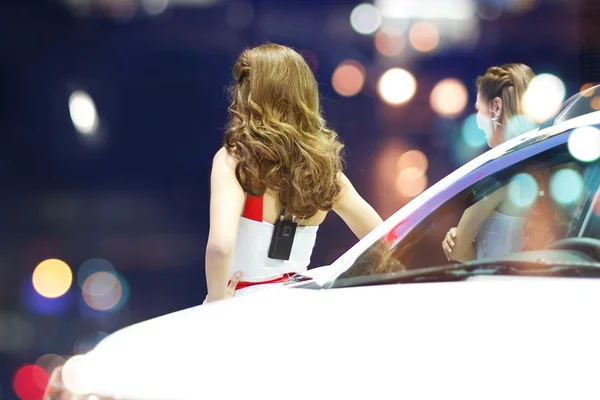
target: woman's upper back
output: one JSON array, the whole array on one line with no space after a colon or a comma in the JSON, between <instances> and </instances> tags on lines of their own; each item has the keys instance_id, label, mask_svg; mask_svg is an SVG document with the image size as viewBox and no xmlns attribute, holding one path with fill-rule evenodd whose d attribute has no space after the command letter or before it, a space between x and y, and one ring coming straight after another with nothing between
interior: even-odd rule
<instances>
[{"instance_id":1,"label":"woman's upper back","mask_svg":"<svg viewBox=\"0 0 600 400\"><path fill-rule=\"evenodd\" d=\"M281 259L269 257L269 252L275 228L274 224L281 214L281 204L276 193L272 192L259 197L247 196L242 214L239 221L233 266L232 271L240 271L243 275L245 281L256 281L265 280L288 273L300 273L306 270L310 262L317 235L318 226L323 220L326 213L321 212L307 221L300 221L293 235L293 242L288 259ZM306 226L306 222L313 222L314 224Z\"/></svg>"},{"instance_id":2,"label":"woman's upper back","mask_svg":"<svg viewBox=\"0 0 600 400\"><path fill-rule=\"evenodd\" d=\"M284 206L280 199L279 193L268 188L262 197L263 205L262 209L263 211L263 221L273 224L280 218ZM300 216L296 216L298 224L301 226L319 226L325 219L328 212L320 210L314 215L307 218L303 218Z\"/></svg>"}]
</instances>

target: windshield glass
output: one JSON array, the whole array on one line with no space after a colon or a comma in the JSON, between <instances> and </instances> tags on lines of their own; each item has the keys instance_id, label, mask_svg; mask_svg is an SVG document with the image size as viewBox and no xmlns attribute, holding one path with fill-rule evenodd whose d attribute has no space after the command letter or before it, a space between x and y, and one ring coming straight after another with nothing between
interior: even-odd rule
<instances>
[{"instance_id":1,"label":"windshield glass","mask_svg":"<svg viewBox=\"0 0 600 400\"><path fill-rule=\"evenodd\" d=\"M572 96L564 102L559 111L551 118L541 124L540 128L556 125L563 122L600 110L600 84L586 89Z\"/></svg>"},{"instance_id":2,"label":"windshield glass","mask_svg":"<svg viewBox=\"0 0 600 400\"><path fill-rule=\"evenodd\" d=\"M583 222L592 210L591 203L598 185L599 177L597 162L584 162L574 157L566 139L569 133L565 133L551 146L546 146L542 151L532 152L530 146L506 154L496 161L495 165L486 164L475 170L469 179L473 182L457 194L449 196L438 208L422 211L427 213L413 226L404 228L403 234L398 234L399 226L390 231L365 251L339 276L338 280L360 276L375 275L469 261L487 259L524 251L541 250L557 240L581 235ZM442 245L448 231L458 227L458 236L454 240L460 254L450 256L459 260L449 259ZM404 221L399 224L410 225L410 221Z\"/></svg>"}]
</instances>

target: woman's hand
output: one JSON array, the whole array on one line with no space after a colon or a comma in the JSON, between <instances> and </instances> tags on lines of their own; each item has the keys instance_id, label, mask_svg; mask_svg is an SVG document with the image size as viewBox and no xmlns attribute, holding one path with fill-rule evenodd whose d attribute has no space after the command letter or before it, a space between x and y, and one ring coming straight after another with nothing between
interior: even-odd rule
<instances>
[{"instance_id":1,"label":"woman's hand","mask_svg":"<svg viewBox=\"0 0 600 400\"><path fill-rule=\"evenodd\" d=\"M454 248L456 240L456 236L457 228L453 226L447 233L443 241L442 242L442 247L445 254L449 262L453 260L452 255L452 249Z\"/></svg>"},{"instance_id":2,"label":"woman's hand","mask_svg":"<svg viewBox=\"0 0 600 400\"><path fill-rule=\"evenodd\" d=\"M234 274L225 291L225 297L222 299L226 299L234 297L235 291L238 285L242 278L242 273L238 271ZM208 295L207 295L203 303L204 304L210 302L209 300L208 302Z\"/></svg>"}]
</instances>

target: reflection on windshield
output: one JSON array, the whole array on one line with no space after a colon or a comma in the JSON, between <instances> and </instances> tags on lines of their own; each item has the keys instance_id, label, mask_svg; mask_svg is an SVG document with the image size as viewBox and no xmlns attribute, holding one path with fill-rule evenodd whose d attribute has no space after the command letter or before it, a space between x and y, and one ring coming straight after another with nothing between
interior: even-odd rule
<instances>
[{"instance_id":1,"label":"reflection on windshield","mask_svg":"<svg viewBox=\"0 0 600 400\"><path fill-rule=\"evenodd\" d=\"M397 272L406 270L405 266L394 256L394 249L389 242L383 239L381 239L376 242L366 251L358 257L353 266L342 274L339 278L347 278L360 276L375 275L393 272Z\"/></svg>"},{"instance_id":2,"label":"reflection on windshield","mask_svg":"<svg viewBox=\"0 0 600 400\"><path fill-rule=\"evenodd\" d=\"M553 124L557 124L592 112L600 110L596 103L600 97L600 85L598 85L587 89L569 98L564 104L560 112L553 122Z\"/></svg>"},{"instance_id":3,"label":"reflection on windshield","mask_svg":"<svg viewBox=\"0 0 600 400\"><path fill-rule=\"evenodd\" d=\"M429 267L447 265L451 263L500 257L523 251L540 250L561 239L577 235L590 200L598 185L598 169L595 162L587 163L574 160L565 143L513 165L509 166L483 178L435 209L398 241L386 240L387 234L358 257L354 264L338 278L346 278L382 274ZM473 219L466 227L472 230L472 237L467 240L473 250L470 258L448 257L441 245L449 229L456 226L471 207L480 207L479 213L488 206L484 219ZM493 204L494 195L499 199Z\"/></svg>"}]
</instances>

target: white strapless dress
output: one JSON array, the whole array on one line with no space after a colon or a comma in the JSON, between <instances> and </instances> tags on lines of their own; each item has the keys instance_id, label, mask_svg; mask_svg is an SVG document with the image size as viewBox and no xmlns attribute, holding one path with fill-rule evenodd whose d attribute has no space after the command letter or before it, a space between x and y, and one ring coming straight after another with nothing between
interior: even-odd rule
<instances>
[{"instance_id":1,"label":"white strapless dress","mask_svg":"<svg viewBox=\"0 0 600 400\"><path fill-rule=\"evenodd\" d=\"M494 210L494 212L482 227L475 239L476 257L478 259L500 257L522 251L524 244L524 217L511 216Z\"/></svg>"},{"instance_id":2,"label":"white strapless dress","mask_svg":"<svg viewBox=\"0 0 600 400\"><path fill-rule=\"evenodd\" d=\"M291 253L289 260L279 260L268 258L268 252L274 230L274 225L264 221L257 221L240 217L233 265L231 271L232 276L236 271L242 272L242 282L260 282L275 279L287 274L302 273L306 271L309 265L317 234L318 226L298 226L296 232ZM274 288L281 285L271 284L260 284L237 290L235 296L240 296L263 290Z\"/></svg>"}]
</instances>

